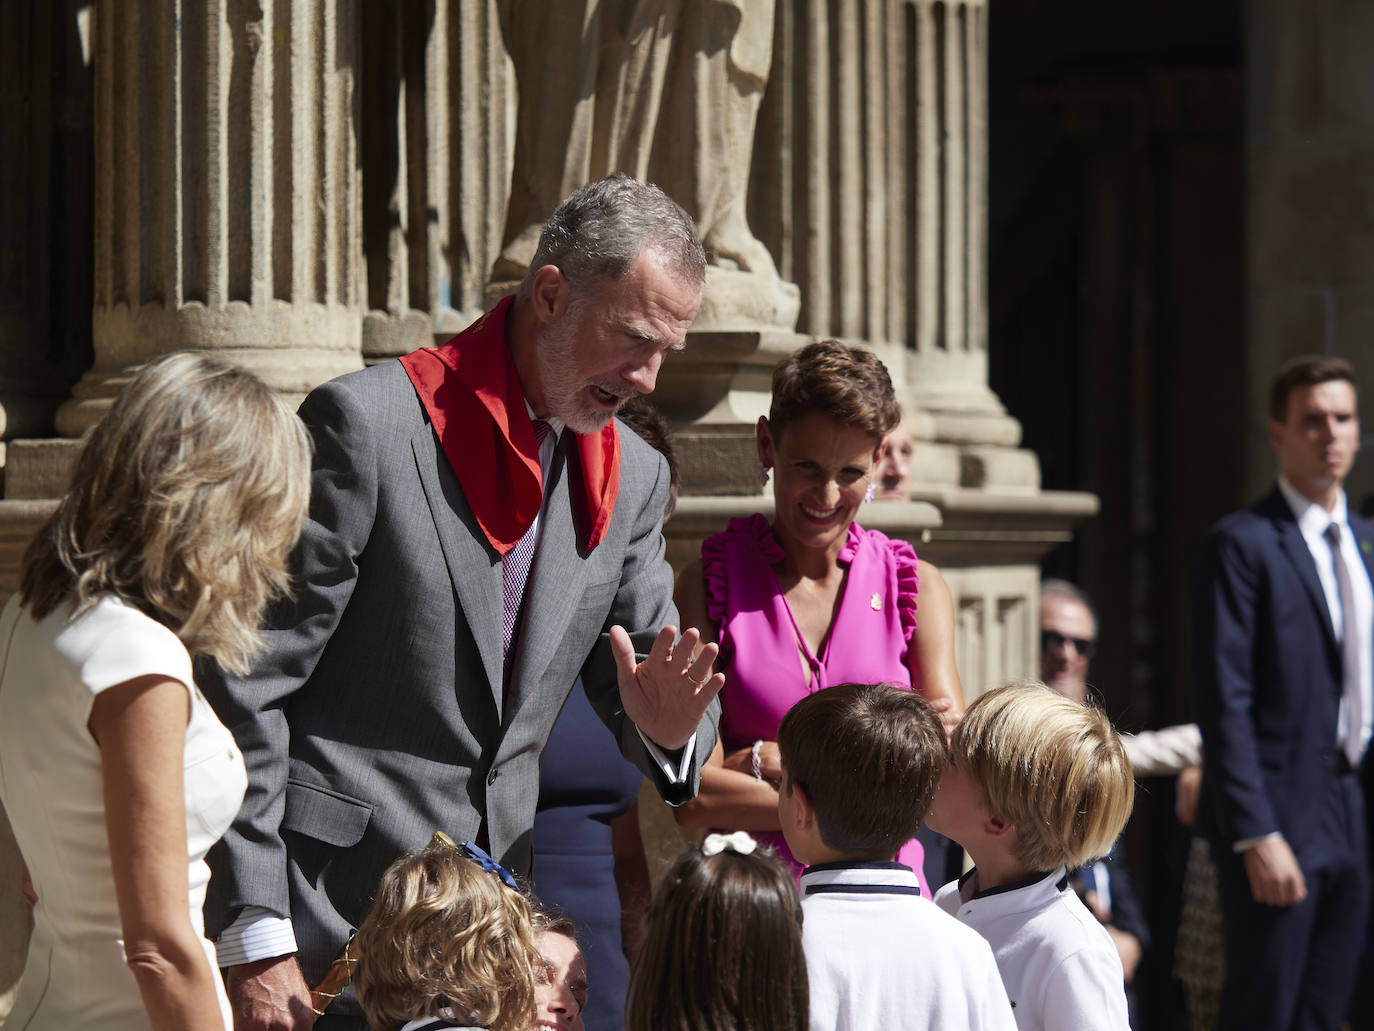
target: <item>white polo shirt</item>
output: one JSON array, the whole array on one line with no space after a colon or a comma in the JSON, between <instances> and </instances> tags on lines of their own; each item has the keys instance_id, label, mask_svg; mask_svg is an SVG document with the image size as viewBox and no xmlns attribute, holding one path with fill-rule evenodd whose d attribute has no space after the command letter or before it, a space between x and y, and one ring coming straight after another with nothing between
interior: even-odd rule
<instances>
[{"instance_id":1,"label":"white polo shirt","mask_svg":"<svg viewBox=\"0 0 1374 1031\"><path fill-rule=\"evenodd\" d=\"M980 933L991 946L1020 1031L1129 1031L1122 964L1109 934L1071 889L1064 866L1020 883L977 892L977 869L940 889L935 898L937 906Z\"/></svg>"},{"instance_id":2,"label":"white polo shirt","mask_svg":"<svg viewBox=\"0 0 1374 1031\"><path fill-rule=\"evenodd\" d=\"M808 970L811 1031L877 1031L881 1029L920 1028L935 1031L1014 1031L1016 1025L988 943L921 896L918 880L910 867L894 862L820 864L807 868L802 877L803 938Z\"/></svg>"}]
</instances>

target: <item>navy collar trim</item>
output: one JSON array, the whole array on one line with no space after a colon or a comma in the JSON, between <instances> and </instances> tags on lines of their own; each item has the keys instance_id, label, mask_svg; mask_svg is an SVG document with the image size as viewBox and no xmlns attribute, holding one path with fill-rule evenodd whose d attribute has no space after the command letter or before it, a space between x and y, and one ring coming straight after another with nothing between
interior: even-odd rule
<instances>
[{"instance_id":1,"label":"navy collar trim","mask_svg":"<svg viewBox=\"0 0 1374 1031\"><path fill-rule=\"evenodd\" d=\"M987 889L974 892L970 900L990 897L1003 893L1023 889L1039 883L1054 875L1055 870L1048 873L1038 873L1021 880ZM1067 889L1069 880L1067 872L1059 881L1056 886L1057 890L1061 892ZM976 867L961 878L959 883L962 888L967 879L976 873Z\"/></svg>"},{"instance_id":2,"label":"navy collar trim","mask_svg":"<svg viewBox=\"0 0 1374 1031\"><path fill-rule=\"evenodd\" d=\"M901 870L909 872L914 872L910 866L894 861L833 861L824 863L814 864L804 868L803 875L815 872L851 870Z\"/></svg>"},{"instance_id":3,"label":"navy collar trim","mask_svg":"<svg viewBox=\"0 0 1374 1031\"><path fill-rule=\"evenodd\" d=\"M901 885L850 883L829 883L825 884L809 884L805 886L805 896L819 893L904 895L923 896L920 886L910 885Z\"/></svg>"}]
</instances>

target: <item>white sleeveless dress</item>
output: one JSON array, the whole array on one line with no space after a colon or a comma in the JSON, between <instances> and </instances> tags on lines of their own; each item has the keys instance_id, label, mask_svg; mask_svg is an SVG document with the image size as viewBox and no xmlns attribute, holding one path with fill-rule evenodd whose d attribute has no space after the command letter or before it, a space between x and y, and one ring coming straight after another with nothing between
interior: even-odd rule
<instances>
[{"instance_id":1,"label":"white sleeveless dress","mask_svg":"<svg viewBox=\"0 0 1374 1031\"><path fill-rule=\"evenodd\" d=\"M38 895L33 935L14 1007L5 1024L7 1031L100 1027L104 1031L144 1030L150 1026L134 977L126 965L105 825L100 750L86 727L95 696L109 687L153 673L185 683L192 703L184 750L188 846L188 909L193 927L203 936L202 910L209 871L203 856L235 818L246 788L245 765L229 731L221 724L194 683L189 653L170 630L117 598L105 597L72 620L65 604L37 623L22 609L16 595L0 614L0 795ZM222 986L217 986L225 1027L233 1026ZM213 947L205 941L206 958L216 971Z\"/></svg>"}]
</instances>

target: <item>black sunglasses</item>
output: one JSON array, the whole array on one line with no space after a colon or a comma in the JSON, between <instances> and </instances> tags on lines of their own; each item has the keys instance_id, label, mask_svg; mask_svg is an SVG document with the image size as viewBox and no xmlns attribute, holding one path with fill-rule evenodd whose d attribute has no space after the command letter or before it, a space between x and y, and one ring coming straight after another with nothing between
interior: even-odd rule
<instances>
[{"instance_id":1,"label":"black sunglasses","mask_svg":"<svg viewBox=\"0 0 1374 1031\"><path fill-rule=\"evenodd\" d=\"M1091 658L1095 650L1095 641L1090 639L1078 638L1065 635L1053 630L1046 629L1041 631L1041 639L1042 651L1049 651L1058 649L1067 643L1073 645L1077 654L1085 658Z\"/></svg>"}]
</instances>

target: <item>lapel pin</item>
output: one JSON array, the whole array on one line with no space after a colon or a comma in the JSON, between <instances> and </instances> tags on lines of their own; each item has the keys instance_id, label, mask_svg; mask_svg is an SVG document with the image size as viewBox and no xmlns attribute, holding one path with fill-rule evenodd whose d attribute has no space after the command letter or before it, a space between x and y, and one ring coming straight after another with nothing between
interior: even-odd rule
<instances>
[{"instance_id":1,"label":"lapel pin","mask_svg":"<svg viewBox=\"0 0 1374 1031\"><path fill-rule=\"evenodd\" d=\"M1366 554L1370 554L1374 549L1374 544L1373 546L1369 540L1361 540L1360 543L1361 550Z\"/></svg>"},{"instance_id":2,"label":"lapel pin","mask_svg":"<svg viewBox=\"0 0 1374 1031\"><path fill-rule=\"evenodd\" d=\"M882 608L882 600L879 593L874 593L872 594L870 602L871 608L875 611L880 611Z\"/></svg>"}]
</instances>

